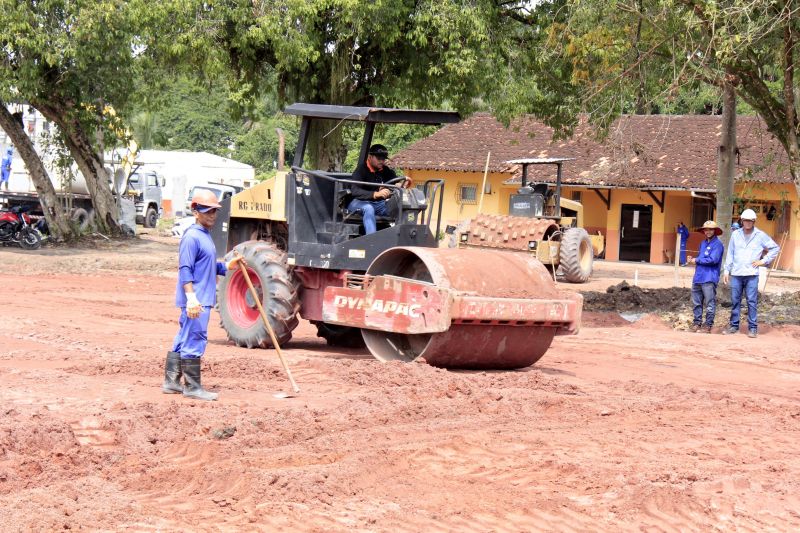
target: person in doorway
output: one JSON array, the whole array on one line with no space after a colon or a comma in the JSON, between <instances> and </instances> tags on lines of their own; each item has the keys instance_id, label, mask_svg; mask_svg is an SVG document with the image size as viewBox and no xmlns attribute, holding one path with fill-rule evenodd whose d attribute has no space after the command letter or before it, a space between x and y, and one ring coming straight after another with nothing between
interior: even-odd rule
<instances>
[{"instance_id":1,"label":"person in doorway","mask_svg":"<svg viewBox=\"0 0 800 533\"><path fill-rule=\"evenodd\" d=\"M680 236L679 266L685 266L687 262L687 241L690 234L689 230L681 220L677 227L677 232Z\"/></svg>"},{"instance_id":2,"label":"person in doorway","mask_svg":"<svg viewBox=\"0 0 800 533\"><path fill-rule=\"evenodd\" d=\"M217 399L218 394L204 390L201 383L201 360L207 345L207 334L211 308L216 304L216 277L223 275L238 264L238 256L227 263L216 261L216 249L209 231L215 224L219 204L216 195L211 190L201 189L192 197L191 208L196 220L183 234L179 247L179 268L176 295L176 306L180 308L179 330L174 340L172 350L168 352L165 365L165 376L162 391L168 394L182 393L186 397L209 401Z\"/></svg>"},{"instance_id":3,"label":"person in doorway","mask_svg":"<svg viewBox=\"0 0 800 533\"><path fill-rule=\"evenodd\" d=\"M723 283L727 285L730 281L732 306L729 324L722 334L735 334L739 332L740 322L740 313L742 293L746 296L748 311L748 337L753 338L757 337L757 314L759 267L769 265L776 257L779 251L779 245L763 231L755 228L756 214L752 209L745 209L741 215L742 229L732 232L727 255L724 266Z\"/></svg>"},{"instance_id":4,"label":"person in doorway","mask_svg":"<svg viewBox=\"0 0 800 533\"><path fill-rule=\"evenodd\" d=\"M13 149L9 146L6 151L6 154L2 161L0 165L0 188L4 186L6 191L10 190L9 189L9 182L10 176L13 157Z\"/></svg>"},{"instance_id":5,"label":"person in doorway","mask_svg":"<svg viewBox=\"0 0 800 533\"><path fill-rule=\"evenodd\" d=\"M739 222L733 222L731 225L731 232L733 232L738 230L742 227L741 226Z\"/></svg>"},{"instance_id":6,"label":"person in doorway","mask_svg":"<svg viewBox=\"0 0 800 533\"><path fill-rule=\"evenodd\" d=\"M352 198L347 207L350 212L361 212L366 235L373 233L377 230L376 216L389 216L387 201L392 196L392 189L378 185L389 182L397 177L395 171L385 164L388 154L387 148L380 144L374 144L369 148L367 158L359 164L352 176L353 180L364 182L375 183L377 186L352 184L351 189Z\"/></svg>"},{"instance_id":7,"label":"person in doorway","mask_svg":"<svg viewBox=\"0 0 800 533\"><path fill-rule=\"evenodd\" d=\"M718 237L722 233L722 229L713 221L709 220L704 223L702 227L696 230L704 234L705 240L701 242L697 258L690 258L688 262L696 264L691 293L694 315L690 331L710 333L714 323L716 308L716 290L719 282L724 246ZM703 320L703 312L704 308L706 313L705 322Z\"/></svg>"}]
</instances>

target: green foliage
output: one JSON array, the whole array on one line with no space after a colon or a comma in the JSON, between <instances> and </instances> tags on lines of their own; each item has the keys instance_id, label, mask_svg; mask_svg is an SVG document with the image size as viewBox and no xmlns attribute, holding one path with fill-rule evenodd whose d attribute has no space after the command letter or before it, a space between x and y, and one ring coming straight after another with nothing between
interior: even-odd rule
<instances>
[{"instance_id":1,"label":"green foliage","mask_svg":"<svg viewBox=\"0 0 800 533\"><path fill-rule=\"evenodd\" d=\"M275 95L278 105L299 101L348 105L373 105L407 107L438 107L446 104L462 111L474 109L480 102L475 98L482 95L497 81L492 66L502 58L508 46L502 25L509 22L499 17L500 7L491 0L380 0L284 0L252 3L239 0L221 4L196 3L197 21L188 39L199 47L220 43L227 53L225 64L230 71L231 100L247 111L252 111L257 95L267 92ZM309 148L310 156L317 159L319 167L340 165L343 160L343 130L328 127L329 135L316 134ZM218 56L210 53L209 58L217 62Z\"/></svg>"}]
</instances>

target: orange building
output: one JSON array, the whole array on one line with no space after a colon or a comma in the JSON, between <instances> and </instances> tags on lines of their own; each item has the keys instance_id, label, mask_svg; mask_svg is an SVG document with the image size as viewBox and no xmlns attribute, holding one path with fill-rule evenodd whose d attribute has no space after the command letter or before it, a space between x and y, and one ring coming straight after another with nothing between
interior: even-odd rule
<instances>
[{"instance_id":1,"label":"orange building","mask_svg":"<svg viewBox=\"0 0 800 533\"><path fill-rule=\"evenodd\" d=\"M580 201L584 205L586 229L591 233L602 233L606 239L605 259L657 263L669 262L674 257L677 225L682 221L693 230L706 220L714 219L717 172L717 153L721 131L721 116L625 116L616 121L605 140L598 141L584 124L567 140L553 140L553 130L532 118L518 119L507 129L489 114L477 114L459 123L450 125L398 153L391 161L417 183L434 178L445 179L444 219L452 225L481 213L508 214L509 198L520 187L519 167L505 162L524 157L570 157L576 159L564 164L562 196ZM751 207L759 214L756 226L771 235L782 247L778 268L800 273L800 224L798 220L798 197L787 168L785 151L756 116L740 116L737 121L738 175L735 186L734 214ZM532 182L553 182L555 177L533 167ZM689 255L698 248L702 235L693 231L687 246Z\"/></svg>"}]
</instances>

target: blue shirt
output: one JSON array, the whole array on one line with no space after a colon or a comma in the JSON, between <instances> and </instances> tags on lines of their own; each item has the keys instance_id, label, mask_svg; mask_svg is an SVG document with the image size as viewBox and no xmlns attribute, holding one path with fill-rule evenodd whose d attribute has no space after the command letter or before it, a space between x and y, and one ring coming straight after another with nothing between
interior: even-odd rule
<instances>
[{"instance_id":1,"label":"blue shirt","mask_svg":"<svg viewBox=\"0 0 800 533\"><path fill-rule=\"evenodd\" d=\"M678 226L677 232L680 236L680 239L683 246L685 246L685 244L689 237L690 233L687 227L686 226L682 224Z\"/></svg>"},{"instance_id":2,"label":"blue shirt","mask_svg":"<svg viewBox=\"0 0 800 533\"><path fill-rule=\"evenodd\" d=\"M195 223L186 230L181 239L179 249L179 263L178 282L175 301L177 307L185 307L187 302L186 296L183 287L186 283L192 282L197 299L204 306L213 306L216 302L216 275L226 275L227 270L224 263L216 261L216 250L209 231L202 226Z\"/></svg>"},{"instance_id":3,"label":"blue shirt","mask_svg":"<svg viewBox=\"0 0 800 533\"><path fill-rule=\"evenodd\" d=\"M696 266L693 283L699 284L711 282L718 285L720 274L720 270L724 250L724 246L717 236L712 236L711 240L705 239L701 242L698 255L695 260Z\"/></svg>"},{"instance_id":4,"label":"blue shirt","mask_svg":"<svg viewBox=\"0 0 800 533\"><path fill-rule=\"evenodd\" d=\"M752 262L762 259L762 254L766 249L767 253L763 260L767 266L776 258L780 247L774 240L761 230L754 228L749 235L742 229L732 232L724 269L726 273L735 276L747 276L758 275L758 268L752 266Z\"/></svg>"}]
</instances>

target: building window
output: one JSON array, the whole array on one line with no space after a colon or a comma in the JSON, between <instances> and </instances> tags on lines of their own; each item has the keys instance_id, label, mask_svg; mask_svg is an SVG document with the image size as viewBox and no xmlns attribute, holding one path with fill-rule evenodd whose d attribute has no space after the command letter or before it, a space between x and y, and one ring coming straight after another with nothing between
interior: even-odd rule
<instances>
[{"instance_id":1,"label":"building window","mask_svg":"<svg viewBox=\"0 0 800 533\"><path fill-rule=\"evenodd\" d=\"M692 198L692 214L691 227L696 228L702 226L705 221L714 220L714 213L715 207L714 203L709 200L700 198Z\"/></svg>"},{"instance_id":2,"label":"building window","mask_svg":"<svg viewBox=\"0 0 800 533\"><path fill-rule=\"evenodd\" d=\"M477 184L459 184L457 191L457 199L458 203L463 204L477 204Z\"/></svg>"},{"instance_id":3,"label":"building window","mask_svg":"<svg viewBox=\"0 0 800 533\"><path fill-rule=\"evenodd\" d=\"M571 199L579 203L582 203L582 191L573 191L571 195Z\"/></svg>"}]
</instances>

